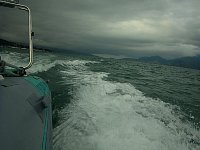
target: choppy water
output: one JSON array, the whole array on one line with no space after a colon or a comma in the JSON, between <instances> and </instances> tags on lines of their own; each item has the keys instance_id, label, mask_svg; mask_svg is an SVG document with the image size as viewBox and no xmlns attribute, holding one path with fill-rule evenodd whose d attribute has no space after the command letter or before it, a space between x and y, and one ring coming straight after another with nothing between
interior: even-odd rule
<instances>
[{"instance_id":1,"label":"choppy water","mask_svg":"<svg viewBox=\"0 0 200 150\"><path fill-rule=\"evenodd\" d=\"M50 80L49 86L51 88L53 100L53 119L54 125L53 140L54 150L75 150L79 149L84 150L179 150L200 150L200 133L199 129L200 125L200 71L175 67L165 66L154 64L141 63L132 61L105 59L94 57L74 56L70 56L58 54L37 52L35 58L35 63L28 73L39 75L46 80ZM9 62L20 65L27 60L25 53L2 51L0 55Z\"/></svg>"}]
</instances>

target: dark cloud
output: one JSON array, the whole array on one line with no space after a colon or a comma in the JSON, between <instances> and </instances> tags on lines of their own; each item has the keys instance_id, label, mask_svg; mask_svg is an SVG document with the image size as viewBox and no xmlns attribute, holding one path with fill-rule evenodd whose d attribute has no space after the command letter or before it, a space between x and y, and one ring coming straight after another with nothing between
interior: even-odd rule
<instances>
[{"instance_id":1,"label":"dark cloud","mask_svg":"<svg viewBox=\"0 0 200 150\"><path fill-rule=\"evenodd\" d=\"M145 0L61 0L57 1L53 0L43 1L36 0L32 1L24 1L26 0L20 2L26 4L31 8L33 16L33 29L36 34L34 42L37 45L55 48L75 50L76 51L84 51L94 53L130 56L136 57L150 55L159 55L168 58L187 56L192 56L200 54L200 46L199 42L200 38L200 12L199 8L200 4L199 0ZM6 37L8 39L23 41L26 32L24 32L25 26L24 20L20 19L24 15L15 12L15 16L11 10L0 8L0 38Z\"/></svg>"}]
</instances>

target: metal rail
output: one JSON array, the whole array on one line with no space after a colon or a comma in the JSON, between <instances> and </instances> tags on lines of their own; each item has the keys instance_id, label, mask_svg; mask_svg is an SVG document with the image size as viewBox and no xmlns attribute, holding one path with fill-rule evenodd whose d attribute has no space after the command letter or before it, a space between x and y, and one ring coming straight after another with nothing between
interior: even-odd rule
<instances>
[{"instance_id":1,"label":"metal rail","mask_svg":"<svg viewBox=\"0 0 200 150\"><path fill-rule=\"evenodd\" d=\"M32 23L31 12L29 8L30 7L25 6L27 5L22 5L15 2L19 2L15 0L11 0L13 1L0 1L0 6L8 7L12 8L16 8L15 7L21 10L24 10L28 12L28 30L29 34L28 32L29 38L29 63L24 67L23 67L25 70L30 68L32 66L33 62L33 44L32 39L33 35L32 28Z\"/></svg>"}]
</instances>

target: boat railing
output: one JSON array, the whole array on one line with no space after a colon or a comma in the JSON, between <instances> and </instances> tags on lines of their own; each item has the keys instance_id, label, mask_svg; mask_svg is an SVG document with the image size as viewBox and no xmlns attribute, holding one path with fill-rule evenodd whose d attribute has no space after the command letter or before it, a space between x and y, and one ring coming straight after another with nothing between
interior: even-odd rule
<instances>
[{"instance_id":1,"label":"boat railing","mask_svg":"<svg viewBox=\"0 0 200 150\"><path fill-rule=\"evenodd\" d=\"M19 8L17 9L23 10L27 12L28 12L28 29L29 45L29 62L26 66L22 67L24 70L28 69L32 66L33 62L33 43L32 39L33 41L32 36L33 38L34 34L32 31L32 23L31 12L29 8L30 7L28 7L25 5L19 4L19 0L0 0L0 6L2 6L12 8Z\"/></svg>"}]
</instances>

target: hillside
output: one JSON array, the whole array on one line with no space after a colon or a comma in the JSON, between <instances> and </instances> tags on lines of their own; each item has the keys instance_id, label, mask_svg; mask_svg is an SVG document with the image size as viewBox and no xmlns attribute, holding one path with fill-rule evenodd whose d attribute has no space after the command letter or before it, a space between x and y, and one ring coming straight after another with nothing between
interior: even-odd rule
<instances>
[{"instance_id":1,"label":"hillside","mask_svg":"<svg viewBox=\"0 0 200 150\"><path fill-rule=\"evenodd\" d=\"M196 55L198 56L189 57L185 57L169 60L167 60L159 56L158 56L142 57L136 60L144 62L158 63L168 65L182 67L195 69L199 69L200 71L200 55Z\"/></svg>"}]
</instances>

